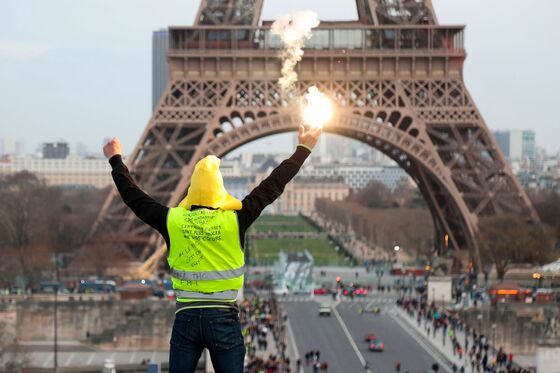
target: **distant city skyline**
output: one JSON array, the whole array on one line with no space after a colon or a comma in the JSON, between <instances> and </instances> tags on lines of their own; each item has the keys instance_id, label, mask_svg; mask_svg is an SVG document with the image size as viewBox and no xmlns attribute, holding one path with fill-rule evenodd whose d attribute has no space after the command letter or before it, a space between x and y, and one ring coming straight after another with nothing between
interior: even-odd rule
<instances>
[{"instance_id":1,"label":"distant city skyline","mask_svg":"<svg viewBox=\"0 0 560 373\"><path fill-rule=\"evenodd\" d=\"M4 3L0 19L0 75L2 87L0 138L6 136L24 144L26 152L35 151L40 143L63 139L73 144L80 142L94 152L100 152L102 138L117 136L123 141L125 153L129 153L135 146L150 117L152 73L151 39L153 31L172 25L192 25L199 0L169 0L164 3L145 0L126 0L100 3L94 0L85 0L78 2L28 0L24 2L9 1ZM439 22L443 24L466 24L466 47L468 55L465 67L465 81L490 130L532 130L536 132L536 144L555 154L559 149L560 126L555 111L560 102L556 89L560 84L560 77L555 72L560 34L557 30L555 16L560 9L560 1L541 0L539 6L520 0L507 2L507 17L503 11L504 3L499 0L473 0L468 2L433 0ZM317 11L322 20L357 19L354 2L350 0L317 0L276 2L267 0L263 12L263 19L271 19L293 10L309 9ZM290 151L292 135L285 134L256 141L246 146L249 151Z\"/></svg>"}]
</instances>

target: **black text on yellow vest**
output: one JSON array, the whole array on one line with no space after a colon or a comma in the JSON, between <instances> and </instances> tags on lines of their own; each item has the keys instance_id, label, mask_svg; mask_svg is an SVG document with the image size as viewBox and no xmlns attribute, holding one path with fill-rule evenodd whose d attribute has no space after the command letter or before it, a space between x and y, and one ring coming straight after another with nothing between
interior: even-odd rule
<instances>
[{"instance_id":1,"label":"black text on yellow vest","mask_svg":"<svg viewBox=\"0 0 560 373\"><path fill-rule=\"evenodd\" d=\"M170 241L170 252L168 258L168 262L172 270L172 280L177 300L181 302L206 301L235 301L238 291L243 286L244 272L244 253L240 243L237 217L234 211L199 209L191 211L181 207L169 209L167 224Z\"/></svg>"}]
</instances>

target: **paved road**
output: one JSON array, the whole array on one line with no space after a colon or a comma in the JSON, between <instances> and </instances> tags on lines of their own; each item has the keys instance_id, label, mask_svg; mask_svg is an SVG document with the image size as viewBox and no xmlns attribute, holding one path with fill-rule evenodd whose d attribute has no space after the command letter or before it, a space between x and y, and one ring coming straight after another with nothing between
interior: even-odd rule
<instances>
[{"instance_id":1,"label":"paved road","mask_svg":"<svg viewBox=\"0 0 560 373\"><path fill-rule=\"evenodd\" d=\"M350 345L340 325L334 317L318 317L318 304L312 300L307 302L289 302L282 304L288 313L289 319L297 346L304 368L304 372L312 372L311 366L305 366L305 353L310 350L320 350L320 361L327 361L329 365L328 372L363 372L364 370L354 351Z\"/></svg>"},{"instance_id":2,"label":"paved road","mask_svg":"<svg viewBox=\"0 0 560 373\"><path fill-rule=\"evenodd\" d=\"M401 364L401 372L420 373L426 372L436 361L410 334L399 325L389 313L392 306L381 306L382 310L381 314L377 315L365 313L360 316L357 305L349 303L341 303L336 307L348 329L363 355L370 364L372 372L391 372L395 371L395 364L398 360ZM385 351L381 353L369 352L367 343L363 341L364 336L371 331L385 343ZM439 372L445 372L443 369Z\"/></svg>"},{"instance_id":3,"label":"paved road","mask_svg":"<svg viewBox=\"0 0 560 373\"><path fill-rule=\"evenodd\" d=\"M436 361L426 349L394 320L391 310L394 306L396 294L380 293L375 293L371 296L352 300L345 299L336 306L341 317L361 355L370 363L372 373L390 373L395 371L395 362L399 361L401 365L401 372L418 373L426 373L432 365ZM303 296L288 296L283 304L288 314L299 353L303 362L305 353L309 350L321 350L321 360L327 360L329 364L329 372L363 372L364 370L356 353L352 347L340 324L334 315L330 317L318 317L318 302L329 302L329 297L319 297L311 298ZM373 332L381 338L385 344L385 351L381 353L369 352L367 343L362 340L367 332ZM358 311L360 306L381 307L381 314L377 315L365 313L361 315ZM311 367L305 367L304 372L312 372Z\"/></svg>"}]
</instances>

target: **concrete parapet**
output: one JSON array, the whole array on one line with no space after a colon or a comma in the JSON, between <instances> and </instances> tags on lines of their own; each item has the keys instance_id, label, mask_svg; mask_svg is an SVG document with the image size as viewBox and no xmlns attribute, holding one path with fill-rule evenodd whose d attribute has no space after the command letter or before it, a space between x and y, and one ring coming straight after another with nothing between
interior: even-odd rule
<instances>
[{"instance_id":1,"label":"concrete parapet","mask_svg":"<svg viewBox=\"0 0 560 373\"><path fill-rule=\"evenodd\" d=\"M559 358L560 354L560 340L559 336L554 338L543 338L537 340L536 357L537 373L560 373L560 362Z\"/></svg>"},{"instance_id":2,"label":"concrete parapet","mask_svg":"<svg viewBox=\"0 0 560 373\"><path fill-rule=\"evenodd\" d=\"M58 302L58 340L78 340L94 344L101 348L115 349L128 348L167 349L173 322L175 306L171 301L159 300L150 300L119 301L117 300ZM0 334L6 336L10 343L17 337L18 340L35 341L52 340L54 336L54 301L22 301L0 306Z\"/></svg>"}]
</instances>

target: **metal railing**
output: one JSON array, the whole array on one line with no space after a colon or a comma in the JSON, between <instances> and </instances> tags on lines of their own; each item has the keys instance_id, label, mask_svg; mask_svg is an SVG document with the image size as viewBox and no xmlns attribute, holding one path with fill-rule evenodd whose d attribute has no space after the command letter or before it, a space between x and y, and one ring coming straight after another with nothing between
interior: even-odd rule
<instances>
[{"instance_id":1,"label":"metal railing","mask_svg":"<svg viewBox=\"0 0 560 373\"><path fill-rule=\"evenodd\" d=\"M432 25L410 26L357 26L327 25L313 30L311 37L305 41L304 48L310 50L351 50L412 51L417 50L421 51L436 50L452 52L464 52L464 26L440 26ZM283 45L279 36L272 33L270 27L259 27L231 26L226 28L219 26L200 26L196 27L170 27L169 40L170 52L205 49L234 50L250 49L263 50L277 50L282 49Z\"/></svg>"}]
</instances>

